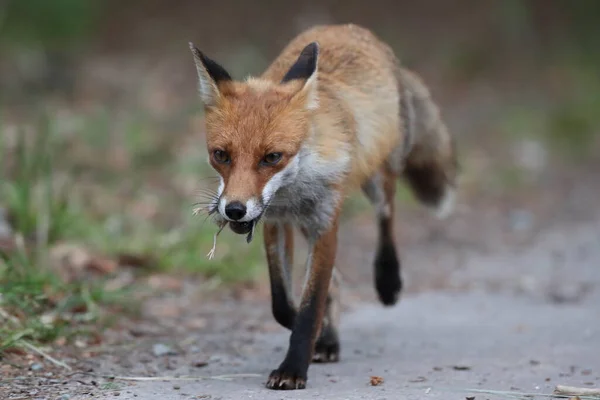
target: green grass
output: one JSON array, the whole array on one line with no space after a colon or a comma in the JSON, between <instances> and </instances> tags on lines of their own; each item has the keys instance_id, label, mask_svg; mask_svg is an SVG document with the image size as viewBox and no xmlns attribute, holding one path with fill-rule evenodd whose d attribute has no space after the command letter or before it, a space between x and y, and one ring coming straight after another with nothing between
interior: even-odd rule
<instances>
[{"instance_id":1,"label":"green grass","mask_svg":"<svg viewBox=\"0 0 600 400\"><path fill-rule=\"evenodd\" d=\"M124 291L112 292L104 290L101 282L80 282L68 284L62 281L45 266L44 259L38 254L29 254L24 250L20 250L8 257L4 256L0 259L0 307L3 311L3 323L0 327L0 351L16 346L21 346L24 339L32 342L48 343L62 337L70 341L95 331L89 324L100 324L108 320L101 317L101 308L110 306L121 308L129 303L124 301Z\"/></svg>"},{"instance_id":2,"label":"green grass","mask_svg":"<svg viewBox=\"0 0 600 400\"><path fill-rule=\"evenodd\" d=\"M259 233L251 245L246 244L245 239L226 230L218 238L215 259L209 261L207 254L211 248L217 227L212 223L192 214L194 198L173 189L173 181L191 179L200 182L207 171L197 157L173 157L164 140L148 134L155 123L138 115L132 116L116 127L112 125L106 113L97 113L78 115L69 124L41 112L33 125L20 127L17 131L0 121L0 205L8 214L15 247L0 254L0 351L27 343L50 343L60 337L71 339L94 332L121 313L135 310L136 300L131 291L105 289L105 284L112 276L65 280L52 261L52 250L61 243L71 244L109 258L124 254L136 256L148 261L144 269L135 275L157 272L168 272L206 276L221 284L254 279L258 267L264 263L262 255L262 240ZM137 211L147 196L154 199L156 211L149 217ZM116 150L124 151L125 168L115 168L108 156ZM113 145L106 135L118 128L122 136ZM97 159L92 160L85 156L91 147ZM76 133L69 132L65 126L75 127Z\"/></svg>"},{"instance_id":3,"label":"green grass","mask_svg":"<svg viewBox=\"0 0 600 400\"><path fill-rule=\"evenodd\" d=\"M99 304L107 305L119 297L120 293L112 293L102 290L101 282L86 282L70 283L62 282L49 266L49 251L53 243L71 238L85 236L87 227L85 217L81 211L76 208L71 200L72 188L67 185L57 185L53 168L53 158L55 154L55 143L49 119L42 116L36 124L36 132L29 136L24 130L16 133L16 143L12 149L8 146L8 133L0 135L0 150L6 165L2 165L3 176L0 182L0 205L8 211L14 236L10 239L15 243L14 249L0 253L0 307L3 322L0 326L0 350L24 344L24 340L36 342L50 342L61 336L68 338L81 334L82 325L71 323L75 321L87 323L97 321Z\"/></svg>"}]
</instances>

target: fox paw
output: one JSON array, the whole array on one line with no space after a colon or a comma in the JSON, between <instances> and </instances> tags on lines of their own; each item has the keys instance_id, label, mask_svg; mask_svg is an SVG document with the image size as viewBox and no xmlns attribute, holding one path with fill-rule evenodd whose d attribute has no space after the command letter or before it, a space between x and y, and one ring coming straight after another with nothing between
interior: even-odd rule
<instances>
[{"instance_id":1,"label":"fox paw","mask_svg":"<svg viewBox=\"0 0 600 400\"><path fill-rule=\"evenodd\" d=\"M338 362L340 357L340 347L338 335L334 328L330 326L326 326L316 343L312 359L313 363L329 363Z\"/></svg>"},{"instance_id":2,"label":"fox paw","mask_svg":"<svg viewBox=\"0 0 600 400\"><path fill-rule=\"evenodd\" d=\"M305 389L307 379L306 372L301 373L290 368L281 367L272 371L267 382L266 387L275 390L292 390Z\"/></svg>"}]
</instances>

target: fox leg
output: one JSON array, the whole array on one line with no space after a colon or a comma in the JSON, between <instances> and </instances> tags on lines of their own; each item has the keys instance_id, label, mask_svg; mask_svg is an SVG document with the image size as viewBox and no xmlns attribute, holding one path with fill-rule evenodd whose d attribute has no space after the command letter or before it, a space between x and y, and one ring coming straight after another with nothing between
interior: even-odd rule
<instances>
[{"instance_id":1,"label":"fox leg","mask_svg":"<svg viewBox=\"0 0 600 400\"><path fill-rule=\"evenodd\" d=\"M293 245L293 232L291 224L271 223L265 223L264 230L264 240L269 270L272 302L272 312L276 321L283 326L291 330L294 325L294 321L296 317L296 311L293 300L292 293L292 285Z\"/></svg>"},{"instance_id":2,"label":"fox leg","mask_svg":"<svg viewBox=\"0 0 600 400\"><path fill-rule=\"evenodd\" d=\"M284 390L305 388L308 369L326 309L327 297L336 255L339 206L333 221L327 231L319 234L309 234L309 255L307 263L307 278L304 285L300 306L294 323L287 353L283 361L278 368L272 371L266 385L270 389Z\"/></svg>"},{"instance_id":3,"label":"fox leg","mask_svg":"<svg viewBox=\"0 0 600 400\"><path fill-rule=\"evenodd\" d=\"M320 363L335 362L339 361L340 347L338 330L340 315L340 295L339 280L334 267L331 280L328 294L326 302L326 308L320 333L316 343L312 360L316 363Z\"/></svg>"},{"instance_id":4,"label":"fox leg","mask_svg":"<svg viewBox=\"0 0 600 400\"><path fill-rule=\"evenodd\" d=\"M380 300L385 306L390 306L396 303L402 287L402 281L400 271L400 262L396 250L393 228L394 206L394 197L396 189L396 176L386 165L361 186L363 191L375 207L378 221L378 245L374 265L375 286Z\"/></svg>"}]
</instances>

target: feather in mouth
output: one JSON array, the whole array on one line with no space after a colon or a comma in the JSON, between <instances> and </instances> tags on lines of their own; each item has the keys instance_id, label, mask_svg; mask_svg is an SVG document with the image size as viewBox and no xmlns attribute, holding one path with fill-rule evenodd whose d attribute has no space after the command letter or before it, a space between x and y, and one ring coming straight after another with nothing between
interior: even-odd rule
<instances>
[{"instance_id":1,"label":"feather in mouth","mask_svg":"<svg viewBox=\"0 0 600 400\"><path fill-rule=\"evenodd\" d=\"M221 217L217 213L218 217L215 217L214 221L219 228L213 237L213 246L207 255L210 260L215 256L217 237L228 224L234 233L242 235L247 235L246 238L247 243L251 242L254 236L255 229L262 215L262 214L253 220L245 222L229 221ZM213 215L217 212L216 207L209 211L209 215ZM194 209L194 215L199 214L199 209Z\"/></svg>"}]
</instances>

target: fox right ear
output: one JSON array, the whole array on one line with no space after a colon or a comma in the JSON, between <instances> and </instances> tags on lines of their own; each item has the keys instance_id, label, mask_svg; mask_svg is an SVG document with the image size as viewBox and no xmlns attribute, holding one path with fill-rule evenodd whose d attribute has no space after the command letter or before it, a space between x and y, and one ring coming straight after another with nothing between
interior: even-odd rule
<instances>
[{"instance_id":1,"label":"fox right ear","mask_svg":"<svg viewBox=\"0 0 600 400\"><path fill-rule=\"evenodd\" d=\"M220 96L219 83L231 81L231 77L225 69L217 63L203 54L194 44L190 42L189 46L194 58L199 80L198 87L201 99L205 106L209 107L215 105Z\"/></svg>"}]
</instances>

